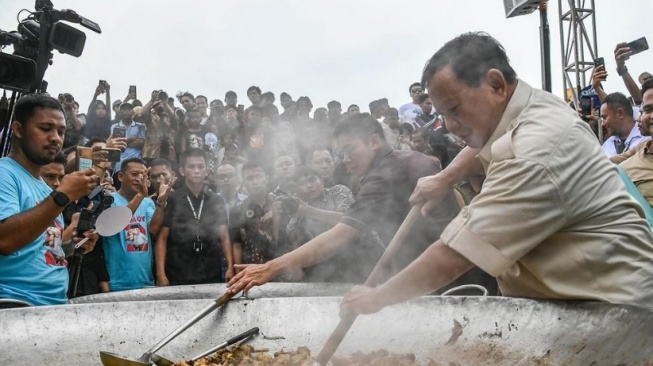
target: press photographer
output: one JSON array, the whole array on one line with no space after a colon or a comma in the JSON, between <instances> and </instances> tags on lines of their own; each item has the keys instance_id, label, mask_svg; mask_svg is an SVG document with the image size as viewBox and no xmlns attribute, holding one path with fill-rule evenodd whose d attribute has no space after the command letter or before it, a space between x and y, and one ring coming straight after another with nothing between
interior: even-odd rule
<instances>
[{"instance_id":1,"label":"press photographer","mask_svg":"<svg viewBox=\"0 0 653 366\"><path fill-rule=\"evenodd\" d=\"M177 162L177 154L175 148L175 137L179 133L178 124L178 119L174 111L167 102L168 94L161 90L152 92L150 101L147 102L140 111L140 116L145 120L146 132L142 155L143 159L148 163L158 158L162 158L172 162Z\"/></svg>"},{"instance_id":2,"label":"press photographer","mask_svg":"<svg viewBox=\"0 0 653 366\"><path fill-rule=\"evenodd\" d=\"M70 174L63 178L57 190L52 190L40 177L41 167L50 163L61 150L66 129L64 109L56 99L43 95L25 95L16 102L12 132L12 148L8 157L0 159L0 298L23 301L36 305L64 304L67 299L68 279L67 264L63 254L62 243L70 238L64 237L63 208L71 201L77 200L86 195L95 187L98 179L92 168ZM92 251L98 234L85 231L84 236L93 238L84 245L85 251Z\"/></svg>"},{"instance_id":3,"label":"press photographer","mask_svg":"<svg viewBox=\"0 0 653 366\"><path fill-rule=\"evenodd\" d=\"M79 105L70 93L59 94L59 101L63 106L65 111L66 133L63 146L64 149L73 146L81 145L85 142L84 131L86 123L86 116L83 114L79 114Z\"/></svg>"}]
</instances>

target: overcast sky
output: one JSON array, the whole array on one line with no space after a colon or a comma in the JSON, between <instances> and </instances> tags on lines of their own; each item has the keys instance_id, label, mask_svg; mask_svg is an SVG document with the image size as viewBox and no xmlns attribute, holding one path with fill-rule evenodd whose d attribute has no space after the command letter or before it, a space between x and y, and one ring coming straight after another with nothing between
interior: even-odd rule
<instances>
[{"instance_id":1,"label":"overcast sky","mask_svg":"<svg viewBox=\"0 0 653 366\"><path fill-rule=\"evenodd\" d=\"M302 95L310 96L316 109L335 99L340 101L345 109L349 104L359 104L364 112L371 100L386 97L395 108L408 101L408 86L419 79L425 62L445 42L466 31L487 31L504 45L518 75L533 86L541 87L539 29L538 13L506 20L502 0L354 0L247 0L229 1L113 0L109 1L53 0L56 9L72 9L101 25L102 35L87 30L86 48L80 59L55 52L54 63L46 73L50 93L71 92L85 111L99 79L105 79L112 85L112 99L124 98L131 83L138 86L139 99L145 101L152 90L161 88L172 94L182 90L222 100L227 89L237 91L240 103L247 105L246 90L250 85L259 85L263 91L273 91L278 98L282 90L290 93L295 100ZM598 53L605 58L610 75L605 86L608 91L626 91L614 69L613 48L620 41L631 41L645 35L653 43L647 14L653 13L653 0L597 0ZM552 45L553 93L563 95L557 1L550 1L549 12ZM17 28L16 13L23 8L33 10L34 2L23 0L1 0L0 29L9 31ZM634 76L645 70L653 71L653 52L648 51L632 58L627 64Z\"/></svg>"}]
</instances>

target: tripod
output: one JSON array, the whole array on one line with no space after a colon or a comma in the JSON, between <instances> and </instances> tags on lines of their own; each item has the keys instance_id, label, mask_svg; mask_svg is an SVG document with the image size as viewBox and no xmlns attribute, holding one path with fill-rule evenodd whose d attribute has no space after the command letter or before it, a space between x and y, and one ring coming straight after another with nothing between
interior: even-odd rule
<instances>
[{"instance_id":1,"label":"tripod","mask_svg":"<svg viewBox=\"0 0 653 366\"><path fill-rule=\"evenodd\" d=\"M69 268L69 275L72 275L72 283L69 287L67 295L69 299L77 297L78 290L79 280L81 274L82 266L84 255L82 248L77 248L73 256Z\"/></svg>"}]
</instances>

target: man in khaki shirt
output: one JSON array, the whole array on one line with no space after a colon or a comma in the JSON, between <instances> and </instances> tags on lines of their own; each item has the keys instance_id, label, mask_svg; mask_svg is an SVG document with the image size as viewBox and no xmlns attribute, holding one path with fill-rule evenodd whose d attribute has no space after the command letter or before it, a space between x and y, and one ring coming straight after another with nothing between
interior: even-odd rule
<instances>
[{"instance_id":1,"label":"man in khaki shirt","mask_svg":"<svg viewBox=\"0 0 653 366\"><path fill-rule=\"evenodd\" d=\"M534 89L518 79L502 47L489 35L482 33L463 34L449 42L434 55L425 68L423 78L437 110L444 114L448 129L465 140L468 146L445 170L434 176L421 179L411 199L412 204L426 201L421 211L428 212L453 183L482 170L487 174L481 192L447 227L440 238L402 272L376 288L356 287L343 299L343 312L371 313L389 305L427 294L447 284L474 265L497 277L502 294L506 296L549 299L590 300L645 306L653 305L653 237L640 206L628 194L615 166L606 159L589 127L560 99L546 92Z\"/></svg>"},{"instance_id":2,"label":"man in khaki shirt","mask_svg":"<svg viewBox=\"0 0 653 366\"><path fill-rule=\"evenodd\" d=\"M653 207L653 141L649 140L639 144L635 149L628 150L623 153L609 158L614 163L619 163L624 170L650 205ZM642 85L643 104L642 105L641 122L642 126L646 126L653 135L653 78Z\"/></svg>"}]
</instances>

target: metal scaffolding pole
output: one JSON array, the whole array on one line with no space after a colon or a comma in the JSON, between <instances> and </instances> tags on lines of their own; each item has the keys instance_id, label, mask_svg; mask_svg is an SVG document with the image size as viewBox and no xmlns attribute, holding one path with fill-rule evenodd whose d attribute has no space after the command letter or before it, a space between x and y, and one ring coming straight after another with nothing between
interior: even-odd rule
<instances>
[{"instance_id":1,"label":"metal scaffolding pole","mask_svg":"<svg viewBox=\"0 0 653 366\"><path fill-rule=\"evenodd\" d=\"M578 93L580 89L588 85L594 65L593 61L597 56L597 47L595 5L594 0L558 0L561 51L563 76L563 93L567 99L569 93L574 105L578 106ZM585 21L589 18L589 22Z\"/></svg>"}]
</instances>

